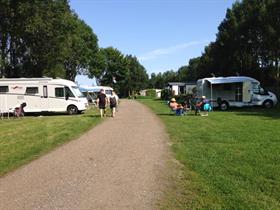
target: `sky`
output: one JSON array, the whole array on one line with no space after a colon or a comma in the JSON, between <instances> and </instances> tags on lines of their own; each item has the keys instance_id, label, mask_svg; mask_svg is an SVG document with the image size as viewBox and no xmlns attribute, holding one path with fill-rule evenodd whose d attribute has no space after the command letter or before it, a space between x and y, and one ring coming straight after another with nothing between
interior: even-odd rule
<instances>
[{"instance_id":1,"label":"sky","mask_svg":"<svg viewBox=\"0 0 280 210\"><path fill-rule=\"evenodd\" d=\"M123 54L136 56L141 64L146 68L148 74L163 72L169 70L177 71L182 65L188 65L189 59L200 56L206 47L211 41L215 41L218 26L225 17L227 8L231 8L235 0L70 0L71 9L75 11L81 19L85 21L92 29L98 38L99 47L105 48L111 46L120 50ZM76 79L79 84L85 84L90 85L94 82L83 76L78 76Z\"/></svg>"}]
</instances>

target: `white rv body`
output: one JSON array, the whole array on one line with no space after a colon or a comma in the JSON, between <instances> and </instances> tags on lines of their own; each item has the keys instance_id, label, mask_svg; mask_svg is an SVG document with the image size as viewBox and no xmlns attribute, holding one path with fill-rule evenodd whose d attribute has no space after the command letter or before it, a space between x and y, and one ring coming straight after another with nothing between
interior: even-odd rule
<instances>
[{"instance_id":1,"label":"white rv body","mask_svg":"<svg viewBox=\"0 0 280 210\"><path fill-rule=\"evenodd\" d=\"M241 76L233 76L231 77L217 77L207 78L201 79L197 81L197 92L198 96L206 96L211 102L213 107L219 107L223 110L225 110L229 107L234 107L257 106L265 106L266 108L270 108L277 104L277 98L275 94L271 92L266 91L260 86L260 82L255 79L249 77Z\"/></svg>"},{"instance_id":2,"label":"white rv body","mask_svg":"<svg viewBox=\"0 0 280 210\"><path fill-rule=\"evenodd\" d=\"M97 97L100 92L101 89L103 89L107 97L110 98L112 95L113 89L112 87L104 86L93 86L81 85L79 88L82 93L86 96L89 102L93 102L94 103L96 101Z\"/></svg>"},{"instance_id":3,"label":"white rv body","mask_svg":"<svg viewBox=\"0 0 280 210\"><path fill-rule=\"evenodd\" d=\"M67 80L63 79L41 78L8 78L4 79L0 79L0 108L2 112L4 111L11 110L24 102L28 105L24 109L25 112L67 112L70 114L75 114L82 111L86 110L88 105L87 100L80 91L78 87L74 82Z\"/></svg>"}]
</instances>

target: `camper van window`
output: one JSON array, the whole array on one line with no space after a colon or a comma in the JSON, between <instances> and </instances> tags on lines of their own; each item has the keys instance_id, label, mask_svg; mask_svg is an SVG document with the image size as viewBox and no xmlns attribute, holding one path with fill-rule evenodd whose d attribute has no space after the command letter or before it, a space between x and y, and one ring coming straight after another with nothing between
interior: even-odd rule
<instances>
[{"instance_id":1,"label":"camper van window","mask_svg":"<svg viewBox=\"0 0 280 210\"><path fill-rule=\"evenodd\" d=\"M55 88L55 96L58 97L64 97L64 88Z\"/></svg>"},{"instance_id":2,"label":"camper van window","mask_svg":"<svg viewBox=\"0 0 280 210\"><path fill-rule=\"evenodd\" d=\"M38 87L27 87L26 90L26 94L29 95L33 95L38 94Z\"/></svg>"},{"instance_id":3,"label":"camper van window","mask_svg":"<svg viewBox=\"0 0 280 210\"><path fill-rule=\"evenodd\" d=\"M72 92L69 87L66 86L65 88L66 96L71 97L75 97L73 93Z\"/></svg>"},{"instance_id":4,"label":"camper van window","mask_svg":"<svg viewBox=\"0 0 280 210\"><path fill-rule=\"evenodd\" d=\"M251 84L253 85L253 93L258 94L259 94L260 90L259 89L259 85L256 83Z\"/></svg>"},{"instance_id":5,"label":"camper van window","mask_svg":"<svg viewBox=\"0 0 280 210\"><path fill-rule=\"evenodd\" d=\"M0 86L0 93L5 93L9 91L8 86Z\"/></svg>"},{"instance_id":6,"label":"camper van window","mask_svg":"<svg viewBox=\"0 0 280 210\"><path fill-rule=\"evenodd\" d=\"M223 84L223 89L226 90L232 90L232 84L230 83L225 83L227 84Z\"/></svg>"},{"instance_id":7,"label":"camper van window","mask_svg":"<svg viewBox=\"0 0 280 210\"><path fill-rule=\"evenodd\" d=\"M47 98L48 96L48 91L47 86L43 86L43 94L44 98Z\"/></svg>"},{"instance_id":8,"label":"camper van window","mask_svg":"<svg viewBox=\"0 0 280 210\"><path fill-rule=\"evenodd\" d=\"M112 95L112 90L105 90L105 94L108 95Z\"/></svg>"},{"instance_id":9,"label":"camper van window","mask_svg":"<svg viewBox=\"0 0 280 210\"><path fill-rule=\"evenodd\" d=\"M77 97L82 98L86 96L82 93L81 92L77 86L72 86L72 89L76 96L79 96Z\"/></svg>"}]
</instances>

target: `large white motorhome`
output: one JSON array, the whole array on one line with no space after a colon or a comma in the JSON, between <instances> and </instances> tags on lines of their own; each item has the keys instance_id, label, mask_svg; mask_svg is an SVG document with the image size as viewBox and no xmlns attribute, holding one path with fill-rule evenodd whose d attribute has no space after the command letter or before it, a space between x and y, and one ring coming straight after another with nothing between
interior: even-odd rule
<instances>
[{"instance_id":1,"label":"large white motorhome","mask_svg":"<svg viewBox=\"0 0 280 210\"><path fill-rule=\"evenodd\" d=\"M241 76L234 76L230 77L216 77L200 79L197 82L197 96L206 96L211 102L213 107L219 107L223 110L226 110L230 107L260 106L265 106L263 107L270 108L277 104L277 98L275 94L266 90L260 86L260 82L255 79L249 77Z\"/></svg>"},{"instance_id":2,"label":"large white motorhome","mask_svg":"<svg viewBox=\"0 0 280 210\"><path fill-rule=\"evenodd\" d=\"M16 107L25 102L26 106L24 109L25 112L66 112L69 114L76 114L86 110L88 105L87 100L84 96L80 91L78 87L74 82L67 80L63 79L41 78L5 78L0 80L0 108L1 112L8 112L12 110Z\"/></svg>"}]
</instances>

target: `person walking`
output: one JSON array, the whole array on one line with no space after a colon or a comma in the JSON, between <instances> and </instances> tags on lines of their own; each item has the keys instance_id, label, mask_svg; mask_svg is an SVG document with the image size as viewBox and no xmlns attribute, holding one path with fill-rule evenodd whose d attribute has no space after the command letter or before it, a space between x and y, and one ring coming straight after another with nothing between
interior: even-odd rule
<instances>
[{"instance_id":1,"label":"person walking","mask_svg":"<svg viewBox=\"0 0 280 210\"><path fill-rule=\"evenodd\" d=\"M111 108L112 117L115 117L116 112L116 108L118 105L118 97L114 91L113 90L112 95L109 100L110 102L110 110Z\"/></svg>"},{"instance_id":2,"label":"person walking","mask_svg":"<svg viewBox=\"0 0 280 210\"><path fill-rule=\"evenodd\" d=\"M105 94L103 89L101 89L99 95L98 93L97 102L97 106L99 107L101 119L102 118L105 116L105 111L107 106L108 100L106 94Z\"/></svg>"}]
</instances>

